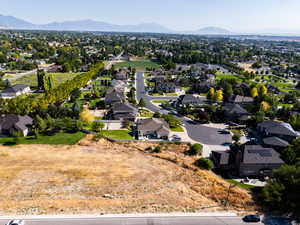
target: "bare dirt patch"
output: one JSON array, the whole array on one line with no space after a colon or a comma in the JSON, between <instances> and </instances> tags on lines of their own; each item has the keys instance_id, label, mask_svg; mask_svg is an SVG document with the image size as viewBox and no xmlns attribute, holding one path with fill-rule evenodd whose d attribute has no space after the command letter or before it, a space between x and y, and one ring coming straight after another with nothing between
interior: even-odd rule
<instances>
[{"instance_id":1,"label":"bare dirt patch","mask_svg":"<svg viewBox=\"0 0 300 225\"><path fill-rule=\"evenodd\" d=\"M225 210L223 204L226 197L229 184L211 172L199 169L193 165L195 158L184 155L187 145L161 145L162 153L155 154L145 150L154 144L144 143L115 143L102 139L94 142L92 136L88 136L73 146L27 145L0 148L0 214L46 214L99 213L137 213L218 211ZM256 208L251 196L247 191L234 187L230 195L229 210L255 210Z\"/></svg>"}]
</instances>

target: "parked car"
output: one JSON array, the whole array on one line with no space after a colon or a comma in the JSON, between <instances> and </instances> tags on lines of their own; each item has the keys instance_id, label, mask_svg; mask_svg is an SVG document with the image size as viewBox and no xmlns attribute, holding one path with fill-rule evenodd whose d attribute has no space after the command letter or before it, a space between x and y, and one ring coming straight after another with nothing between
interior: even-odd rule
<instances>
[{"instance_id":1,"label":"parked car","mask_svg":"<svg viewBox=\"0 0 300 225\"><path fill-rule=\"evenodd\" d=\"M173 135L171 138L172 141L181 141L181 137L180 137L177 135Z\"/></svg>"},{"instance_id":2,"label":"parked car","mask_svg":"<svg viewBox=\"0 0 300 225\"><path fill-rule=\"evenodd\" d=\"M243 220L245 222L260 222L260 216L256 215L248 215L244 217Z\"/></svg>"},{"instance_id":3,"label":"parked car","mask_svg":"<svg viewBox=\"0 0 300 225\"><path fill-rule=\"evenodd\" d=\"M229 131L225 129L218 131L222 134L230 134L230 131Z\"/></svg>"},{"instance_id":4,"label":"parked car","mask_svg":"<svg viewBox=\"0 0 300 225\"><path fill-rule=\"evenodd\" d=\"M6 225L25 225L25 224L24 220L13 220L9 221Z\"/></svg>"}]
</instances>

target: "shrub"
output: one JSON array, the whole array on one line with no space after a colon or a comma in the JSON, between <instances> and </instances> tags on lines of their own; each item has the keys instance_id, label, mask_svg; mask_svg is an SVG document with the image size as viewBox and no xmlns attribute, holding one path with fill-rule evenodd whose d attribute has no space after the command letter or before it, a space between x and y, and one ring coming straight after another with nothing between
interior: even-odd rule
<instances>
[{"instance_id":1,"label":"shrub","mask_svg":"<svg viewBox=\"0 0 300 225\"><path fill-rule=\"evenodd\" d=\"M161 151L161 147L160 146L157 146L153 149L153 153L160 153Z\"/></svg>"},{"instance_id":2,"label":"shrub","mask_svg":"<svg viewBox=\"0 0 300 225\"><path fill-rule=\"evenodd\" d=\"M198 166L208 170L211 170L214 166L213 162L209 159L203 158L201 158L197 160L195 164Z\"/></svg>"},{"instance_id":3,"label":"shrub","mask_svg":"<svg viewBox=\"0 0 300 225\"><path fill-rule=\"evenodd\" d=\"M200 144L195 144L191 145L191 146L188 152L189 155L197 155L202 154L203 146Z\"/></svg>"}]
</instances>

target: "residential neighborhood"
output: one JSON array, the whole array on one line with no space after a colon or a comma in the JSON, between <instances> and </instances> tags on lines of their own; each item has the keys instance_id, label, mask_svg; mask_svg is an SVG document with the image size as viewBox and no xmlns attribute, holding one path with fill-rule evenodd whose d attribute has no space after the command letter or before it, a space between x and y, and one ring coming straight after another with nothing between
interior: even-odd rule
<instances>
[{"instance_id":1,"label":"residential neighborhood","mask_svg":"<svg viewBox=\"0 0 300 225\"><path fill-rule=\"evenodd\" d=\"M76 33L61 33L57 32L41 33L7 30L0 33L0 98L0 146L17 146L41 144L54 146L65 145L94 146L90 144L84 144L86 140L93 141L95 146L99 142L129 146L135 145L138 151L169 162L178 163L186 169L203 172L215 176L227 185L239 188L252 196L256 195L249 190L257 189L264 193L270 193L274 190L267 189L282 168L289 166L296 168L299 163L300 117L300 70L298 70L300 59L298 43L243 40L231 38L192 36L182 37L178 35L164 36L149 34L129 34L124 36L120 34ZM41 40L44 51L40 52L36 40ZM279 44L292 55L287 59ZM164 156L164 146L174 146ZM14 47L16 37L20 43L18 48ZM223 207L228 205L219 199ZM254 50L253 45L261 51Z\"/></svg>"}]
</instances>

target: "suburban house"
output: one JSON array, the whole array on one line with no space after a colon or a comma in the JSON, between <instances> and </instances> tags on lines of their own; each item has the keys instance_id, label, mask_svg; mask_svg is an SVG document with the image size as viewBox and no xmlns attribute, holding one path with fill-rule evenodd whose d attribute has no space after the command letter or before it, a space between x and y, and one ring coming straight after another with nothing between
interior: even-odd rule
<instances>
[{"instance_id":1,"label":"suburban house","mask_svg":"<svg viewBox=\"0 0 300 225\"><path fill-rule=\"evenodd\" d=\"M104 101L106 105L114 105L112 104L123 102L125 100L125 96L123 90L121 89L113 88L109 88L106 93Z\"/></svg>"},{"instance_id":2,"label":"suburban house","mask_svg":"<svg viewBox=\"0 0 300 225\"><path fill-rule=\"evenodd\" d=\"M185 105L183 106L190 105L199 106L203 104L203 102L199 97L199 96L191 94L187 94L179 96L178 100L178 104Z\"/></svg>"},{"instance_id":3,"label":"suburban house","mask_svg":"<svg viewBox=\"0 0 300 225\"><path fill-rule=\"evenodd\" d=\"M233 121L241 123L243 123L250 119L249 118L250 115L247 110L244 109L241 105L237 104L232 104L226 103L222 108L223 113L224 111L224 115L227 121Z\"/></svg>"},{"instance_id":4,"label":"suburban house","mask_svg":"<svg viewBox=\"0 0 300 225\"><path fill-rule=\"evenodd\" d=\"M300 136L300 133L294 130L290 124L288 123L281 122L277 121L269 120L258 124L257 126L257 130L264 136L266 137L270 137L275 136L286 141L291 142L296 138Z\"/></svg>"},{"instance_id":5,"label":"suburban house","mask_svg":"<svg viewBox=\"0 0 300 225\"><path fill-rule=\"evenodd\" d=\"M280 154L272 148L266 148L259 145L254 145L246 144L241 146L237 149L225 151L212 151L211 158L214 163L216 169L226 171L236 176L243 177L259 177L272 176L272 171L281 167L285 162L280 158Z\"/></svg>"},{"instance_id":6,"label":"suburban house","mask_svg":"<svg viewBox=\"0 0 300 225\"><path fill-rule=\"evenodd\" d=\"M167 122L162 118L148 118L146 119L141 119L137 121L137 131L139 139L145 138L162 139L168 140L169 138L170 132L170 128Z\"/></svg>"},{"instance_id":7,"label":"suburban house","mask_svg":"<svg viewBox=\"0 0 300 225\"><path fill-rule=\"evenodd\" d=\"M128 79L128 75L126 71L122 71L118 72L115 76L116 81L117 80L121 80L124 81Z\"/></svg>"},{"instance_id":8,"label":"suburban house","mask_svg":"<svg viewBox=\"0 0 300 225\"><path fill-rule=\"evenodd\" d=\"M286 141L277 137L267 137L263 139L263 146L265 147L269 147L273 148L278 151L280 151L288 147L289 145L290 144Z\"/></svg>"},{"instance_id":9,"label":"suburban house","mask_svg":"<svg viewBox=\"0 0 300 225\"><path fill-rule=\"evenodd\" d=\"M193 90L196 92L203 93L207 93L210 89L211 88L215 87L213 86L215 85L211 82L207 81L200 81L196 83L193 86Z\"/></svg>"},{"instance_id":10,"label":"suburban house","mask_svg":"<svg viewBox=\"0 0 300 225\"><path fill-rule=\"evenodd\" d=\"M173 81L164 79L165 78L159 77L155 79L155 84L154 91L158 93L175 93L179 91L181 91L180 90Z\"/></svg>"},{"instance_id":11,"label":"suburban house","mask_svg":"<svg viewBox=\"0 0 300 225\"><path fill-rule=\"evenodd\" d=\"M112 110L112 115L113 119L118 120L126 120L135 121L136 118L138 114L138 109L129 103L127 102L118 102L114 104L113 103Z\"/></svg>"},{"instance_id":12,"label":"suburban house","mask_svg":"<svg viewBox=\"0 0 300 225\"><path fill-rule=\"evenodd\" d=\"M33 124L33 121L31 117L27 116L22 116L13 114L9 114L2 117L0 117L0 134L3 135L12 135L16 132L18 132L23 136L27 136L29 133Z\"/></svg>"},{"instance_id":13,"label":"suburban house","mask_svg":"<svg viewBox=\"0 0 300 225\"><path fill-rule=\"evenodd\" d=\"M232 155L230 151L212 151L211 154L211 158L214 163L215 168L221 169L224 170L229 170L231 165L233 165L234 164L230 163L230 159Z\"/></svg>"},{"instance_id":14,"label":"suburban house","mask_svg":"<svg viewBox=\"0 0 300 225\"><path fill-rule=\"evenodd\" d=\"M21 84L17 84L17 85L12 86L5 89L1 92L1 96L2 98L6 98L11 99L9 98L14 98L23 94L26 94L30 92L30 86Z\"/></svg>"},{"instance_id":15,"label":"suburban house","mask_svg":"<svg viewBox=\"0 0 300 225\"><path fill-rule=\"evenodd\" d=\"M234 95L232 96L228 99L229 104L230 103L235 104L252 104L254 101L255 100L251 97L242 96L238 95Z\"/></svg>"},{"instance_id":16,"label":"suburban house","mask_svg":"<svg viewBox=\"0 0 300 225\"><path fill-rule=\"evenodd\" d=\"M272 176L272 170L280 168L285 162L280 158L280 154L272 148L265 148L259 145L245 145L243 149L238 152L236 156L236 165L237 171L239 176L244 177L250 176L259 177Z\"/></svg>"},{"instance_id":17,"label":"suburban house","mask_svg":"<svg viewBox=\"0 0 300 225\"><path fill-rule=\"evenodd\" d=\"M111 85L115 90L124 91L126 86L126 83L123 81L114 79L114 80L111 81Z\"/></svg>"}]
</instances>

